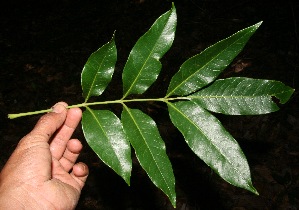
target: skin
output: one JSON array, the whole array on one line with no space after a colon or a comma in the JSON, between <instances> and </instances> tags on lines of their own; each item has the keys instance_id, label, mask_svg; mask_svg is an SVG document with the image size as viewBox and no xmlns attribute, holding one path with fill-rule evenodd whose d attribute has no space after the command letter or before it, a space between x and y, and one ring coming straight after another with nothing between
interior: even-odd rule
<instances>
[{"instance_id":1,"label":"skin","mask_svg":"<svg viewBox=\"0 0 299 210\"><path fill-rule=\"evenodd\" d=\"M53 111L41 117L32 131L21 140L1 172L0 177L0 209L29 209L62 210L75 209L82 189L86 181L89 172L86 164L82 163L75 163L82 148L80 141L76 139L70 139L82 116L82 111L78 108L66 109L67 104L63 102L59 102L53 107Z\"/></svg>"}]
</instances>

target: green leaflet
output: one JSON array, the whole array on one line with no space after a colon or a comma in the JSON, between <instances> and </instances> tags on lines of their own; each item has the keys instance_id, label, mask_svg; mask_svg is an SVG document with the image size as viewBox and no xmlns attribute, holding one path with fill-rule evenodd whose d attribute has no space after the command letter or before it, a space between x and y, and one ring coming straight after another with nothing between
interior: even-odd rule
<instances>
[{"instance_id":1,"label":"green leaflet","mask_svg":"<svg viewBox=\"0 0 299 210\"><path fill-rule=\"evenodd\" d=\"M160 72L162 66L159 60L170 48L173 42L175 34L177 17L176 16L176 11L174 5L173 5L171 10L167 12L158 18L149 30L137 41L135 45L131 51L128 59L126 64L124 68L122 77L123 81L124 98L130 94L140 94L144 93L157 78Z\"/></svg>"},{"instance_id":2,"label":"green leaflet","mask_svg":"<svg viewBox=\"0 0 299 210\"><path fill-rule=\"evenodd\" d=\"M279 110L279 107L273 102L272 97L274 96L279 99L282 104L286 103L294 92L294 89L291 88L278 81L273 81L257 79L245 78L234 78L223 79L217 80L210 86L190 96L191 100L195 102L206 109L217 113L221 113L229 115L249 115L264 114L272 112Z\"/></svg>"},{"instance_id":3,"label":"green leaflet","mask_svg":"<svg viewBox=\"0 0 299 210\"><path fill-rule=\"evenodd\" d=\"M263 22L259 22L259 23L244 29L225 39L220 41L213 45L209 47L199 54L189 59L182 64L179 71L175 74L171 80L167 93L166 97L173 95L187 95L192 93L196 91L210 83L215 80L220 73L224 70L239 53L243 48L249 39L254 33L261 24Z\"/></svg>"},{"instance_id":4,"label":"green leaflet","mask_svg":"<svg viewBox=\"0 0 299 210\"><path fill-rule=\"evenodd\" d=\"M176 127L180 130L189 146L198 157L199 157L226 181L234 185L248 190L254 193L258 194L255 188L253 187L250 176L250 170L245 156L235 139L229 134L215 117L195 103L191 101L180 101L182 102L168 103L169 112L171 120Z\"/></svg>"},{"instance_id":5,"label":"green leaflet","mask_svg":"<svg viewBox=\"0 0 299 210\"><path fill-rule=\"evenodd\" d=\"M81 80L83 95L85 99L84 103L67 107L86 107L82 120L82 128L87 142L102 161L110 167L129 184L132 167L130 142L134 148L137 158L153 183L168 196L174 207L176 203L175 180L171 164L166 152L166 148L155 123L150 117L139 110L128 108L125 103L134 102L157 101L167 103L171 121L180 130L189 146L195 153L199 157L225 180L234 185L258 194L251 181L249 168L246 158L235 139L228 133L217 119L205 109L219 113L235 115L244 114L263 114L278 110L278 106L272 101L272 97L276 97L283 104L289 100L295 90L277 81L260 80L244 78L231 78L216 81L207 88L202 88L213 82L243 48L262 22L244 29L225 39L220 41L183 63L178 72L172 78L165 98L137 99L124 99L131 94L142 94L156 81L161 69L161 64L159 60L170 48L174 39L177 20L174 4L171 10L159 17L152 26L136 43L131 51L123 71L122 77L124 94L121 100L95 102L87 103L90 97L101 95L111 80L117 58L117 52L113 36L111 41L104 45L90 56L82 71ZM113 113L107 110L92 110L88 106L106 104L121 103L124 107L120 121ZM7 115L11 118L52 111L50 109L33 112ZM173 103L169 103L175 100L190 100ZM178 97L169 98L173 95L177 95Z\"/></svg>"},{"instance_id":6,"label":"green leaflet","mask_svg":"<svg viewBox=\"0 0 299 210\"><path fill-rule=\"evenodd\" d=\"M89 145L103 162L110 167L119 175L125 180L128 185L130 185L130 178L132 166L131 153L131 149L129 141L127 139L120 121L113 113L107 110L93 110L87 107L87 110L83 112L82 122L82 126L84 134L86 140Z\"/></svg>"},{"instance_id":7,"label":"green leaflet","mask_svg":"<svg viewBox=\"0 0 299 210\"><path fill-rule=\"evenodd\" d=\"M145 114L141 111L137 109L130 109L125 106L122 114L121 119L125 131L131 143L135 150L136 155L142 167L146 172L153 183L165 193L169 198L173 206L176 206L175 180L171 164L167 155L165 145L163 141L160 136L159 132L155 123L149 116Z\"/></svg>"},{"instance_id":8,"label":"green leaflet","mask_svg":"<svg viewBox=\"0 0 299 210\"><path fill-rule=\"evenodd\" d=\"M81 79L81 84L83 92L83 96L86 103L91 96L97 96L101 95L111 80L114 70L115 65L117 58L117 52L114 40L114 35L112 40L103 46L93 53L91 55L85 65L82 72Z\"/></svg>"}]
</instances>

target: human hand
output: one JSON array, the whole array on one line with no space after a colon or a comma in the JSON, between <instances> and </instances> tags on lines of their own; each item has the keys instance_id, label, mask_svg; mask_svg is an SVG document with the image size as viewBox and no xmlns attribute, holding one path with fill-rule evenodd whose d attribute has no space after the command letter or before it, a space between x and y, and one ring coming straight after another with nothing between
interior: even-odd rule
<instances>
[{"instance_id":1,"label":"human hand","mask_svg":"<svg viewBox=\"0 0 299 210\"><path fill-rule=\"evenodd\" d=\"M88 167L83 163L75 163L82 148L80 141L76 139L70 139L81 118L83 112L78 108L66 109L67 104L63 102L59 102L53 108L52 112L42 116L32 131L22 139L4 167L0 175L0 209L45 209L49 210L56 209L74 209L79 199L80 194L88 175Z\"/></svg>"}]
</instances>

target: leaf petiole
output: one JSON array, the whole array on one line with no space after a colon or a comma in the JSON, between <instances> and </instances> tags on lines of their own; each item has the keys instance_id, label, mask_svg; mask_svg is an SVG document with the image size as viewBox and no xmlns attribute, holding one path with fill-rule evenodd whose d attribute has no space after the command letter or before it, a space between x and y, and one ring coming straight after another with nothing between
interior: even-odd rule
<instances>
[{"instance_id":1,"label":"leaf petiole","mask_svg":"<svg viewBox=\"0 0 299 210\"><path fill-rule=\"evenodd\" d=\"M157 101L164 102L176 100L190 100L190 98L188 97L177 97L173 98L159 98L141 99L128 99L124 100L124 99L110 101L94 102L88 103L84 103L73 105L67 106L68 109L78 107L78 108L83 107L87 107L96 105L111 104L115 104L119 103L121 104L133 102L138 102ZM13 114L8 114L8 118L11 119L27 116L39 114L50 112L52 111L51 107L50 109L41 110L37 111L21 113Z\"/></svg>"}]
</instances>

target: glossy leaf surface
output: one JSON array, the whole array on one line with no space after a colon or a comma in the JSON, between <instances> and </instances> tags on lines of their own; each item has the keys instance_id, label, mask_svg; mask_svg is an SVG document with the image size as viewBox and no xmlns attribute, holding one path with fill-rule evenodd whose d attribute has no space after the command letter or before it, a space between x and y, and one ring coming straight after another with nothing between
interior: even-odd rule
<instances>
[{"instance_id":1,"label":"glossy leaf surface","mask_svg":"<svg viewBox=\"0 0 299 210\"><path fill-rule=\"evenodd\" d=\"M226 181L234 185L248 190L254 193L258 193L251 183L250 170L246 158L235 139L231 136L214 116L194 102L190 101L182 101L175 103L168 103L168 106L171 120L173 123L180 131L183 135L187 143L194 153L199 157Z\"/></svg>"},{"instance_id":2,"label":"glossy leaf surface","mask_svg":"<svg viewBox=\"0 0 299 210\"><path fill-rule=\"evenodd\" d=\"M174 207L176 202L175 185L175 181L173 172L171 164L166 152L165 144L160 136L159 132L155 123L149 116L145 114L141 111L137 109L130 109L127 107L124 108L121 119L126 133L131 143L135 150L136 155L142 167L146 172L153 183L165 193L169 198Z\"/></svg>"},{"instance_id":3,"label":"glossy leaf surface","mask_svg":"<svg viewBox=\"0 0 299 210\"><path fill-rule=\"evenodd\" d=\"M158 18L149 30L137 41L135 45L131 51L128 59L123 71L123 82L124 98L130 94L141 94L145 92L152 84L157 78L160 72L162 65L159 60L169 49L173 42L175 34L177 20L175 7L173 5L172 9L164 14Z\"/></svg>"},{"instance_id":4,"label":"glossy leaf surface","mask_svg":"<svg viewBox=\"0 0 299 210\"><path fill-rule=\"evenodd\" d=\"M283 104L287 102L291 96L294 90L280 82L276 81L246 78L238 78L232 77L232 78L217 80L210 86L190 96L190 98L198 104L203 107L213 112L226 114L231 115L249 115L264 114L276 111L280 108L273 102L272 97L276 97Z\"/></svg>"},{"instance_id":5,"label":"glossy leaf surface","mask_svg":"<svg viewBox=\"0 0 299 210\"><path fill-rule=\"evenodd\" d=\"M167 97L174 95L188 95L194 92L207 85L216 79L220 73L224 70L239 53L243 48L249 39L261 24L261 22L242 30L227 38L211 46L206 49L201 53L189 59L182 64L179 71L175 74L171 80L167 93Z\"/></svg>"},{"instance_id":6,"label":"glossy leaf surface","mask_svg":"<svg viewBox=\"0 0 299 210\"><path fill-rule=\"evenodd\" d=\"M103 162L110 167L119 175L125 180L128 185L130 184L130 178L132 166L131 153L131 149L130 144L125 134L121 123L119 119L111 112L107 110L93 110L89 108L83 113L82 122L82 126L84 134L88 144Z\"/></svg>"},{"instance_id":7,"label":"glossy leaf surface","mask_svg":"<svg viewBox=\"0 0 299 210\"><path fill-rule=\"evenodd\" d=\"M111 80L117 58L117 53L114 38L91 55L83 69L81 77L81 84L85 101L81 104L73 105L67 107L85 107L82 120L83 132L88 144L103 162L110 167L130 185L130 180L132 165L130 143L134 148L137 159L153 183L166 194L174 207L176 203L175 180L173 171L165 146L154 121L140 110L127 108L126 103L137 102L167 102L170 117L172 122L181 132L192 151L225 180L234 185L258 194L252 184L249 167L246 158L237 142L225 129L221 124L209 111L231 115L252 114L263 114L278 110L278 106L271 100L275 97L283 104L289 100L294 90L280 82L274 81L243 78L232 78L214 81L237 55L261 24L261 22L244 29L225 39L220 41L183 63L178 72L172 78L165 98L135 99L125 99L131 94L142 94L155 82L160 72L162 65L159 60L170 48L174 39L177 21L176 10L173 4L171 10L159 17L148 31L137 42L131 51L122 74L123 88L123 97L118 100L101 101L87 103L90 97L101 95ZM115 114L107 110L94 110L90 108L91 105L123 104L124 109L120 120ZM8 115L12 118L51 111L51 109L41 111ZM177 95L179 97L168 98L173 95ZM185 171L187 177L189 171ZM206 85L211 85L204 89ZM171 103L179 100L183 101Z\"/></svg>"},{"instance_id":8,"label":"glossy leaf surface","mask_svg":"<svg viewBox=\"0 0 299 210\"><path fill-rule=\"evenodd\" d=\"M83 92L83 96L86 103L91 96L97 96L101 95L111 80L114 70L115 65L117 58L117 51L113 37L111 41L104 45L96 51L92 53L85 65L82 72L81 79L81 84Z\"/></svg>"}]
</instances>

